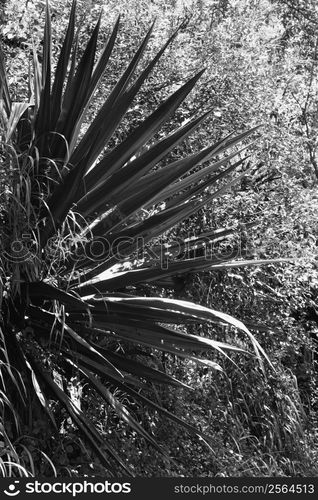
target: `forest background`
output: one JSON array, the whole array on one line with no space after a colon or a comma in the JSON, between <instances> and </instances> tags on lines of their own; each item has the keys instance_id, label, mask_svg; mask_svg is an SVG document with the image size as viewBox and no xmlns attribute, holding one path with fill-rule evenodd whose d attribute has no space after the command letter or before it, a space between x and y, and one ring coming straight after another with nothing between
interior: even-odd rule
<instances>
[{"instance_id":1,"label":"forest background","mask_svg":"<svg viewBox=\"0 0 318 500\"><path fill-rule=\"evenodd\" d=\"M209 119L199 131L177 148L176 156L192 152L233 131L238 133L261 123L257 139L248 147L253 171L224 196L166 234L167 241L221 227L237 227L237 234L218 243L224 253L248 249L250 256L264 259L289 258L289 262L176 276L173 285L174 297L186 299L226 312L243 321L253 332L269 356L275 368L265 378L255 362L238 355L237 365L224 360L225 375L187 361L181 363L165 353L160 359L162 369L178 376L194 388L193 392L162 390L157 396L164 406L196 425L211 438L211 448L172 423L159 420L149 413L135 413L160 444L168 440L174 462L170 463L152 451L144 441L120 423L112 412L88 399L86 403L104 432L121 443L137 475L234 476L309 476L318 474L318 377L317 352L318 330L317 219L318 197L317 131L318 125L317 75L318 45L318 7L315 0L183 0L97 1L79 0L77 24L86 38L103 7L101 33L105 38L120 13L121 25L115 56L111 61L111 70L101 83L90 111L93 115L99 100L113 86L151 23L156 20L150 46L153 54L182 22L186 21L176 39L143 87L123 123L123 129L113 140L117 140L183 82L204 67L205 74L174 117L174 124L184 124L195 110L214 109ZM41 48L45 1L2 1L0 38L7 65L9 82L15 93L13 100L20 101L27 88L29 69L27 62L32 43ZM67 426L57 444L48 443L45 431L41 426L26 443L20 458L23 463L31 463L35 473L47 472L48 463L37 450L42 448L59 472L66 470L73 474L95 473L101 470L72 425ZM51 0L53 39L53 54L66 27L71 1Z\"/></svg>"}]
</instances>

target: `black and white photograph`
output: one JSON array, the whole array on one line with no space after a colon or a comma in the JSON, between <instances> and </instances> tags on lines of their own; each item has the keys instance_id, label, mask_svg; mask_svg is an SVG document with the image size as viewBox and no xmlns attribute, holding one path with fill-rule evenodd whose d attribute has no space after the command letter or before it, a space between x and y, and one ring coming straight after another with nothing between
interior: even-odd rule
<instances>
[{"instance_id":1,"label":"black and white photograph","mask_svg":"<svg viewBox=\"0 0 318 500\"><path fill-rule=\"evenodd\" d=\"M143 483L150 498L265 498L269 495L284 498L314 498L318 490L318 6L317 0L0 0L0 479L0 498L58 497L97 498L104 495L139 498Z\"/></svg>"}]
</instances>

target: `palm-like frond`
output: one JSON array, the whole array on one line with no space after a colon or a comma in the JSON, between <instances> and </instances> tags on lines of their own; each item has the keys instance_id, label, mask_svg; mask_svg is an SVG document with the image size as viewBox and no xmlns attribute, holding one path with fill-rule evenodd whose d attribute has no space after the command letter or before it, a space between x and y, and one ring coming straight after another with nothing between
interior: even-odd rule
<instances>
[{"instance_id":1,"label":"palm-like frond","mask_svg":"<svg viewBox=\"0 0 318 500\"><path fill-rule=\"evenodd\" d=\"M226 191L248 171L244 160L231 163L237 152L232 148L254 132L255 128L235 136L231 135L188 157L169 162L169 153L208 118L208 113L194 115L190 121L162 139L157 138L157 132L171 117L199 80L202 70L172 94L119 144L111 150L107 146L142 85L174 37L175 33L153 59L140 71L137 71L151 36L151 27L130 63L83 135L81 131L96 88L108 67L119 25L118 20L97 62L96 51L100 18L78 63L74 0L67 30L54 75L52 71L50 11L47 4L42 64L34 56L33 94L29 103L11 103L2 56L0 60L3 141L8 147L8 161L14 168L14 175L8 175L8 196L2 210L16 216L17 225L10 218L4 231L6 250L5 274L7 291L2 298L2 327L6 347L1 352L2 363L6 363L9 386L16 396L22 415L26 404L34 398L55 426L49 400L56 399L63 406L106 468L114 472L114 461L127 473L131 473L129 466L102 437L84 412L78 408L55 379L53 367L57 366L63 379L72 369L136 432L161 452L165 453L114 395L111 390L118 388L140 404L146 404L201 436L199 431L169 412L149 397L152 382L184 388L180 381L139 359L124 354L124 346L129 344L159 350L202 363L220 371L219 355L229 356L231 352L246 352L233 345L188 333L177 325L204 323L232 328L246 335L258 358L267 358L262 348L244 325L230 316L193 304L177 300L136 296L139 284L159 284L180 273L238 265L257 264L261 261L240 261L216 254L206 258L179 259L185 246L192 251L200 242L200 237L191 239L178 248L172 243L165 248L165 260L176 260L163 267L162 256L156 252L157 239L165 232ZM205 242L212 243L234 232L229 228L204 233ZM140 240L143 246L155 242L152 257L140 256ZM18 255L12 253L12 242L24 242L26 232L30 236ZM97 258L93 248L97 241L104 245ZM217 352L215 361L204 357L207 351ZM224 178L233 174L237 169L241 173L224 183ZM141 209L148 209L148 216L141 215ZM120 352L114 351L113 345L122 346ZM164 167L160 166L161 159L167 159ZM157 208L164 201L165 208Z\"/></svg>"}]
</instances>

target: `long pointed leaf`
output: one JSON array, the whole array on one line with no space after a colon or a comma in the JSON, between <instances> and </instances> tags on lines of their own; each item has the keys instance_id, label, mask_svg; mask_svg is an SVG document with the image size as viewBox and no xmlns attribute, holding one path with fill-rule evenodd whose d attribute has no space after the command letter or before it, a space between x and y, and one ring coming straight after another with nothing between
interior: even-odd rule
<instances>
[{"instance_id":1,"label":"long pointed leaf","mask_svg":"<svg viewBox=\"0 0 318 500\"><path fill-rule=\"evenodd\" d=\"M25 112L29 107L29 103L25 102L20 103L14 102L11 107L10 113L8 117L8 122L6 128L6 132L5 141L8 143L11 139L15 132L18 124L21 118Z\"/></svg>"},{"instance_id":2,"label":"long pointed leaf","mask_svg":"<svg viewBox=\"0 0 318 500\"><path fill-rule=\"evenodd\" d=\"M46 134L50 132L51 116L51 104L50 100L51 84L51 64L52 42L51 19L50 8L48 0L46 2L46 18L44 35L43 48L42 79L42 91L41 91L39 107L37 114L35 126L36 135L38 139L37 147L40 149L41 154L46 155L47 153L47 139Z\"/></svg>"},{"instance_id":3,"label":"long pointed leaf","mask_svg":"<svg viewBox=\"0 0 318 500\"><path fill-rule=\"evenodd\" d=\"M2 51L0 49L0 99L3 99L5 111L8 118L9 117L11 108L11 101L8 84L6 72L4 63L4 59Z\"/></svg>"},{"instance_id":4,"label":"long pointed leaf","mask_svg":"<svg viewBox=\"0 0 318 500\"><path fill-rule=\"evenodd\" d=\"M80 116L77 121L77 123L73 133L72 139L69 146L70 152L74 150L84 121L88 110L91 104L94 97L94 93L102 76L105 71L111 54L113 49L117 34L119 25L120 18L118 17L110 37L94 69L91 80L89 88L87 94L87 99ZM72 157L71 161L76 163L76 158Z\"/></svg>"},{"instance_id":5,"label":"long pointed leaf","mask_svg":"<svg viewBox=\"0 0 318 500\"><path fill-rule=\"evenodd\" d=\"M73 0L69 20L68 27L61 50L55 73L55 77L52 88L51 105L51 124L50 129L55 131L56 124L61 111L62 103L62 93L72 49L73 42L74 38L75 26L76 0Z\"/></svg>"}]
</instances>

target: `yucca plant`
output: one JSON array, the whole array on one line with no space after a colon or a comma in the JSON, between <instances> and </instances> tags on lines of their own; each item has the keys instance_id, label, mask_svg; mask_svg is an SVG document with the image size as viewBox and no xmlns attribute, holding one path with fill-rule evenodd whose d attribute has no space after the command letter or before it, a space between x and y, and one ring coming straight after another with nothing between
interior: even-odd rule
<instances>
[{"instance_id":1,"label":"yucca plant","mask_svg":"<svg viewBox=\"0 0 318 500\"><path fill-rule=\"evenodd\" d=\"M75 375L105 402L136 432L162 453L166 453L116 396L118 390L141 407L145 405L206 439L199 431L161 406L150 394L154 383L184 388L181 381L149 364L142 353L162 351L179 357L192 359L213 369L221 370L220 364L204 354L210 351L227 356L231 351L244 352L242 348L217 340L187 333L186 325L205 322L244 334L259 360L267 356L244 324L226 314L191 303L158 296L139 296L139 289L153 290L157 285L169 291L176 276L186 272L250 264L249 260L233 260L221 254L213 253L208 257L184 258L184 249L193 250L204 241L212 244L234 231L227 228L207 232L177 245L172 242L160 251L160 236L230 189L248 170L243 159L231 162L237 152L233 147L253 133L255 129L227 137L186 158L169 161L169 153L201 125L210 113L198 114L168 135L158 139L157 132L171 117L199 80L202 70L179 88L120 142L111 148L109 144L139 90L162 55L177 33L172 36L158 53L139 70L139 66L152 33L150 29L124 72L89 125L85 122L95 90L108 67L119 25L117 21L102 52L96 62L97 42L101 19L99 19L82 54L78 58L78 36L75 32L76 0L73 1L67 30L54 72L52 68L50 10L47 3L42 60L41 65L34 49L29 100L12 103L2 56L0 63L2 184L0 209L2 257L1 266L1 390L6 391L11 404L11 411L6 409L5 417L16 426L16 437L32 414L44 413L52 426L58 431L51 402L57 401L69 415L81 434L109 473L133 473L127 462L102 436L74 399L68 381ZM238 167L240 174L223 182ZM138 357L130 353L135 344Z\"/></svg>"}]
</instances>

